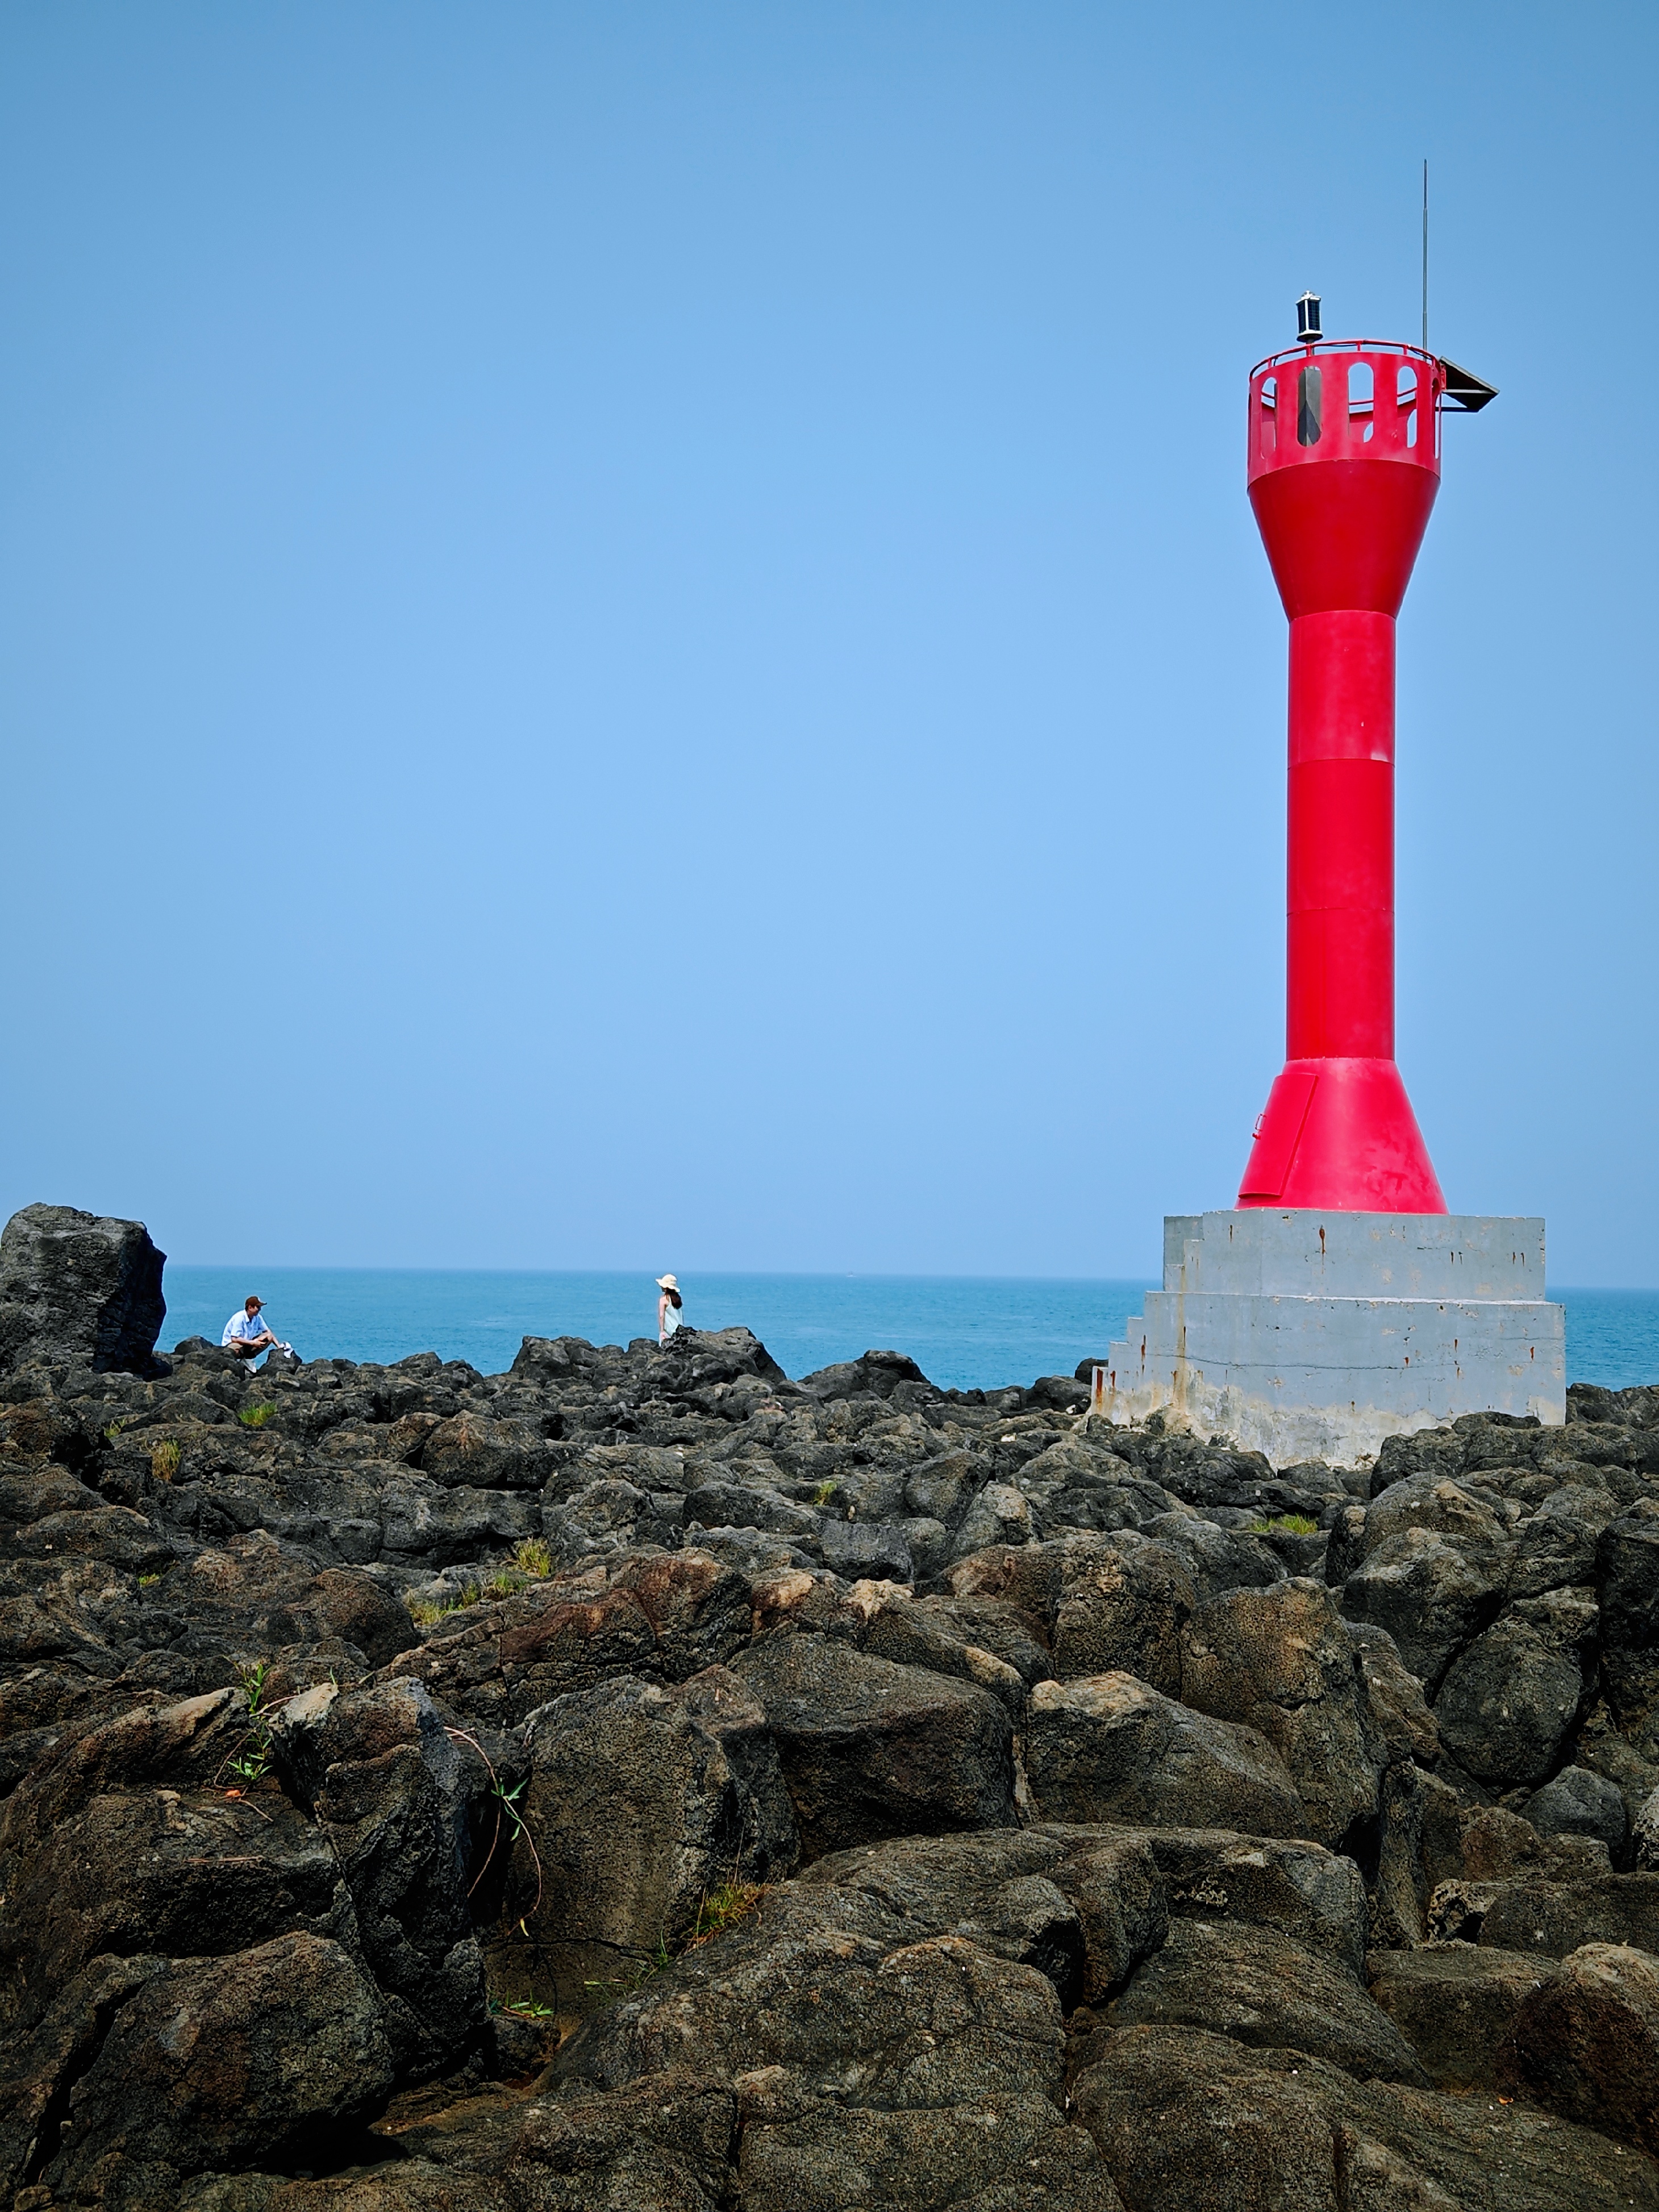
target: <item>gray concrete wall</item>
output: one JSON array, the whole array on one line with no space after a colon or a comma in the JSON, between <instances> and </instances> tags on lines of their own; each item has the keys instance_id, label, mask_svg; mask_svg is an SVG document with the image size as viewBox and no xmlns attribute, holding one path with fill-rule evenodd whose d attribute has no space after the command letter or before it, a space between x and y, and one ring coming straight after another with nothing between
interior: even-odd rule
<instances>
[{"instance_id":1,"label":"gray concrete wall","mask_svg":"<svg viewBox=\"0 0 1659 2212\"><path fill-rule=\"evenodd\" d=\"M1166 1218L1164 1282L1109 1355L1103 1410L1115 1421L1142 1420L1155 1410L1203 1435L1229 1435L1280 1465L1308 1456L1348 1465L1375 1453L1384 1437L1486 1410L1534 1415L1548 1425L1565 1420L1565 1333L1562 1310L1543 1299L1544 1224L1536 1218L1337 1214L1255 1209Z\"/></svg>"},{"instance_id":2,"label":"gray concrete wall","mask_svg":"<svg viewBox=\"0 0 1659 2212\"><path fill-rule=\"evenodd\" d=\"M1256 1294L1539 1301L1545 1297L1545 1222L1540 1218L1324 1212L1261 1207L1166 1218L1164 1289Z\"/></svg>"}]
</instances>

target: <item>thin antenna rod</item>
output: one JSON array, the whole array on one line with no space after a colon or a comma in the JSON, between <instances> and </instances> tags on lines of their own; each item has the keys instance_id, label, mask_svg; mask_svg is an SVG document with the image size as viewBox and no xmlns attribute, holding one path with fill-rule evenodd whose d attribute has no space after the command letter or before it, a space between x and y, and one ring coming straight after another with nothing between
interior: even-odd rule
<instances>
[{"instance_id":1,"label":"thin antenna rod","mask_svg":"<svg viewBox=\"0 0 1659 2212\"><path fill-rule=\"evenodd\" d=\"M1429 210L1428 162L1425 157L1423 162L1422 211L1422 300L1421 347L1425 353L1428 352Z\"/></svg>"}]
</instances>

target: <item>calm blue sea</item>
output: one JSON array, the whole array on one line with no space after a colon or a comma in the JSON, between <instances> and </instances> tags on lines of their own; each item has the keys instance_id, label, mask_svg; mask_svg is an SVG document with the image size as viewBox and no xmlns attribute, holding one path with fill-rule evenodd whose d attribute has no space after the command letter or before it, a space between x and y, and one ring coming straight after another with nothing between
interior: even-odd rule
<instances>
[{"instance_id":1,"label":"calm blue sea","mask_svg":"<svg viewBox=\"0 0 1659 2212\"><path fill-rule=\"evenodd\" d=\"M684 1279L685 1319L701 1328L748 1325L793 1377L875 1347L904 1352L940 1387L988 1388L1072 1371L1084 1358L1103 1353L1152 1285L1148 1281L931 1277L717 1274ZM423 1349L467 1360L486 1374L508 1367L523 1336L568 1334L617 1345L655 1332L655 1286L649 1276L617 1273L167 1267L165 1281L168 1313L161 1346L198 1333L217 1341L228 1316L251 1291L264 1297L274 1330L302 1355L387 1362ZM1618 1387L1659 1380L1659 1291L1553 1291L1566 1308L1569 1379Z\"/></svg>"}]
</instances>

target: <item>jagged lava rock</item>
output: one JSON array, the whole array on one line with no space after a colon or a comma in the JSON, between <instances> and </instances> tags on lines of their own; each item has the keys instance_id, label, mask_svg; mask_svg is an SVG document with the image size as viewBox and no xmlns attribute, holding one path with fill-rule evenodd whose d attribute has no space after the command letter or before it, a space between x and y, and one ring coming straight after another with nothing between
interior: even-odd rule
<instances>
[{"instance_id":1,"label":"jagged lava rock","mask_svg":"<svg viewBox=\"0 0 1659 2212\"><path fill-rule=\"evenodd\" d=\"M1294 1836L1304 1825L1304 1808L1287 1770L1266 1738L1252 1729L1215 1720L1163 1696L1137 1678L1120 1671L1073 1681L1040 1684L1031 1697L1025 1747L1026 1770L1035 1802L1046 1818L1088 1821L1109 1819L1188 1827L1240 1825L1264 1836Z\"/></svg>"},{"instance_id":2,"label":"jagged lava rock","mask_svg":"<svg viewBox=\"0 0 1659 2212\"><path fill-rule=\"evenodd\" d=\"M228 1959L179 1960L149 1978L116 2014L97 2057L71 2093L62 2146L42 2178L63 2202L161 2203L180 2177L204 2168L281 2160L305 2148L325 2154L329 2135L377 2110L392 2083L392 2068L374 1985L338 1945L295 1934Z\"/></svg>"},{"instance_id":3,"label":"jagged lava rock","mask_svg":"<svg viewBox=\"0 0 1659 2212\"><path fill-rule=\"evenodd\" d=\"M1426 2083L1427 2075L1395 2023L1372 2002L1355 1977L1279 1931L1182 1918L1171 1925L1168 1942L1139 1969L1103 2015L1112 2026L1187 2026L1217 2032L1249 2045L1314 2052L1359 2079Z\"/></svg>"},{"instance_id":4,"label":"jagged lava rock","mask_svg":"<svg viewBox=\"0 0 1659 2212\"><path fill-rule=\"evenodd\" d=\"M1565 1430L1481 1416L1386 1443L1372 1471L1284 1468L1164 1425L1106 1429L1064 1377L990 1393L941 1391L901 1355L874 1352L796 1383L745 1329L616 1346L531 1339L503 1376L423 1352L390 1364L321 1358L254 1372L198 1338L152 1363L141 1340L109 1356L108 1285L79 1292L26 1221L9 1240L29 1351L0 1382L0 2202L193 2212L640 2212L1037 2211L1659 2203L1645 2129L1658 1926L1659 1651L1651 1583L1659 1513L1659 1392L1574 1393Z\"/></svg>"},{"instance_id":5,"label":"jagged lava rock","mask_svg":"<svg viewBox=\"0 0 1659 2212\"><path fill-rule=\"evenodd\" d=\"M503 1919L526 1938L520 1990L580 2011L586 1987L607 1991L629 1964L687 1936L703 1899L726 1884L774 1881L789 1874L800 1853L799 1834L764 1711L754 1694L729 1670L716 1666L674 1686L626 1675L556 1699L530 1715L523 1728L530 1777L519 1806Z\"/></svg>"},{"instance_id":6,"label":"jagged lava rock","mask_svg":"<svg viewBox=\"0 0 1659 2212\"><path fill-rule=\"evenodd\" d=\"M734 1671L763 1710L778 1751L806 1856L891 1835L1011 1825L1014 1816L1011 1723L1001 1702L976 1685L866 1656L830 1638L802 1634L769 1637L734 1661Z\"/></svg>"},{"instance_id":7,"label":"jagged lava rock","mask_svg":"<svg viewBox=\"0 0 1659 2212\"><path fill-rule=\"evenodd\" d=\"M0 1376L26 1361L148 1374L165 1315L162 1279L165 1258L141 1223L96 1216L67 1206L36 1204L15 1213L0 1234Z\"/></svg>"}]
</instances>

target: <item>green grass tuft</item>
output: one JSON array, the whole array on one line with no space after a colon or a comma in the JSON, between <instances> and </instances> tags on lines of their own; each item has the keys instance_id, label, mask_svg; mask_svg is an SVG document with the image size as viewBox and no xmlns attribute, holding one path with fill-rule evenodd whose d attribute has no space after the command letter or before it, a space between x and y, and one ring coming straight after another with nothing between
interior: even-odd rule
<instances>
[{"instance_id":1,"label":"green grass tuft","mask_svg":"<svg viewBox=\"0 0 1659 2212\"><path fill-rule=\"evenodd\" d=\"M540 1538L531 1537L522 1540L516 1547L514 1556L515 1566L526 1575L535 1579L547 1578L552 1572L552 1559L548 1545Z\"/></svg>"},{"instance_id":2,"label":"green grass tuft","mask_svg":"<svg viewBox=\"0 0 1659 2212\"><path fill-rule=\"evenodd\" d=\"M259 1402L241 1410L238 1415L239 1421L246 1427L257 1430L261 1428L280 1410L276 1404L270 1402Z\"/></svg>"},{"instance_id":3,"label":"green grass tuft","mask_svg":"<svg viewBox=\"0 0 1659 2212\"><path fill-rule=\"evenodd\" d=\"M757 1910L763 1893L763 1885L732 1881L702 1896L689 1936L684 1948L688 1951L708 1941L749 1917Z\"/></svg>"},{"instance_id":4,"label":"green grass tuft","mask_svg":"<svg viewBox=\"0 0 1659 2212\"><path fill-rule=\"evenodd\" d=\"M1318 1522L1307 1516L1292 1513L1285 1513L1274 1518L1255 1521L1250 1524L1250 1532L1258 1535L1281 1533L1303 1536L1317 1534Z\"/></svg>"},{"instance_id":5,"label":"green grass tuft","mask_svg":"<svg viewBox=\"0 0 1659 2212\"><path fill-rule=\"evenodd\" d=\"M150 1462L152 1475L158 1480L171 1483L178 1473L181 1459L181 1447L176 1439L166 1439L157 1443L152 1449Z\"/></svg>"},{"instance_id":6,"label":"green grass tuft","mask_svg":"<svg viewBox=\"0 0 1659 2212\"><path fill-rule=\"evenodd\" d=\"M477 1583L469 1583L457 1594L440 1598L416 1601L408 1606L411 1619L419 1626L430 1626L461 1609L477 1605L481 1600L482 1593Z\"/></svg>"}]
</instances>

